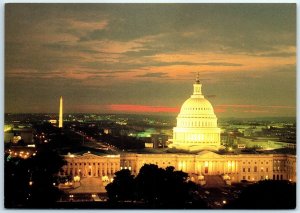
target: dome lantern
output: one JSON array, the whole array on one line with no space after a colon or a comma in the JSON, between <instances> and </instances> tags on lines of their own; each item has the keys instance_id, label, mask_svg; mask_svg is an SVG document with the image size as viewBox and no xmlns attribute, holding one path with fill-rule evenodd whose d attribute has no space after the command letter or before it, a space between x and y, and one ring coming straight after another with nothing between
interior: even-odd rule
<instances>
[{"instance_id":1,"label":"dome lantern","mask_svg":"<svg viewBox=\"0 0 300 213\"><path fill-rule=\"evenodd\" d=\"M199 73L198 71L195 83L193 85L194 89L193 94L191 97L196 97L194 98L199 97L204 98L203 94L202 96L202 92L201 90L202 84L200 84Z\"/></svg>"}]
</instances>

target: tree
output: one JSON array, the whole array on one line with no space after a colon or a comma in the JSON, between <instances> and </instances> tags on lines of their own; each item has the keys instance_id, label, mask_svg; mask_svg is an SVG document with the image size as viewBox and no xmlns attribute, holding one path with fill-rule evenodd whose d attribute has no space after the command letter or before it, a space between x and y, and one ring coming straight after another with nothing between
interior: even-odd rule
<instances>
[{"instance_id":1,"label":"tree","mask_svg":"<svg viewBox=\"0 0 300 213\"><path fill-rule=\"evenodd\" d=\"M135 178L131 175L129 170L122 170L115 173L115 177L113 182L107 185L106 189L108 194L109 200L113 202L128 200L132 200L143 201L146 208L206 208L206 206L200 198L195 199L193 192L196 191L197 187L195 183L188 180L188 174L181 171L175 171L174 167L167 167L166 169L160 168L156 165L152 164L145 164L140 170L138 175Z\"/></svg>"},{"instance_id":2,"label":"tree","mask_svg":"<svg viewBox=\"0 0 300 213\"><path fill-rule=\"evenodd\" d=\"M108 196L110 201L120 201L131 200L131 202L134 198L134 194L135 186L134 177L128 169L124 169L115 173L115 176L113 182L107 185L106 188Z\"/></svg>"},{"instance_id":3,"label":"tree","mask_svg":"<svg viewBox=\"0 0 300 213\"><path fill-rule=\"evenodd\" d=\"M136 178L137 186L137 193L139 198L150 204L156 205L157 201L161 201L161 197L163 193L163 187L165 180L164 174L164 170L162 168L158 168L158 166L153 164L146 164L140 169L139 173Z\"/></svg>"},{"instance_id":4,"label":"tree","mask_svg":"<svg viewBox=\"0 0 300 213\"><path fill-rule=\"evenodd\" d=\"M192 192L196 190L196 184L188 180L188 174L184 172L180 171L175 171L175 167L168 167L165 169L160 168L156 165L150 164L145 164L140 170L139 174L136 178L137 184L137 192L140 198L155 208L184 208L188 207L187 202L193 202Z\"/></svg>"},{"instance_id":5,"label":"tree","mask_svg":"<svg viewBox=\"0 0 300 213\"><path fill-rule=\"evenodd\" d=\"M15 158L11 158L10 156L6 156L5 165L5 207L8 208L26 207L35 208L35 207L39 208L52 207L54 203L60 197L60 192L53 184L54 180L54 176L59 170L65 162L62 157L55 152L43 147L37 152L36 156L33 156L27 159Z\"/></svg>"},{"instance_id":6,"label":"tree","mask_svg":"<svg viewBox=\"0 0 300 213\"><path fill-rule=\"evenodd\" d=\"M31 197L29 201L29 205L33 207L51 207L57 200L61 194L60 191L52 184L56 181L54 175L58 173L61 168L65 163L62 157L52 150L48 149L48 146L45 146L38 151L35 157L29 159L30 161L30 172L32 184L30 188L31 190Z\"/></svg>"},{"instance_id":7,"label":"tree","mask_svg":"<svg viewBox=\"0 0 300 213\"><path fill-rule=\"evenodd\" d=\"M28 174L28 166L27 161L21 158L17 157L12 158L6 154L5 158L4 167L4 178L5 182L4 187L4 204L6 208L13 208L20 207L24 206L27 201L28 201L29 187L30 176Z\"/></svg>"},{"instance_id":8,"label":"tree","mask_svg":"<svg viewBox=\"0 0 300 213\"><path fill-rule=\"evenodd\" d=\"M242 192L239 198L225 206L224 208L229 209L296 209L296 184L286 181L264 180L266 181L261 181L255 184L250 185L244 190Z\"/></svg>"}]
</instances>

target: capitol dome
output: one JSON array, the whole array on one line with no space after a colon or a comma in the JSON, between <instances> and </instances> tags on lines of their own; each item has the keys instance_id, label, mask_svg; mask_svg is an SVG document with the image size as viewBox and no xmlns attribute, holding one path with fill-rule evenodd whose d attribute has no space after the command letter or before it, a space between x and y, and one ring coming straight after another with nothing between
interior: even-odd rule
<instances>
[{"instance_id":1,"label":"capitol dome","mask_svg":"<svg viewBox=\"0 0 300 213\"><path fill-rule=\"evenodd\" d=\"M201 86L198 77L194 85L194 91L190 98L185 101L182 106L180 112L177 117L177 126L173 130L173 143L172 147L180 149L197 150L207 149L211 150L211 149L215 150L220 148L220 129L217 125L217 118L214 112L213 106L211 104L203 95L201 90Z\"/></svg>"},{"instance_id":2,"label":"capitol dome","mask_svg":"<svg viewBox=\"0 0 300 213\"><path fill-rule=\"evenodd\" d=\"M210 102L207 99L203 98L188 98L183 104L180 111L180 114L185 115L194 115L214 115L214 111L212 106Z\"/></svg>"}]
</instances>

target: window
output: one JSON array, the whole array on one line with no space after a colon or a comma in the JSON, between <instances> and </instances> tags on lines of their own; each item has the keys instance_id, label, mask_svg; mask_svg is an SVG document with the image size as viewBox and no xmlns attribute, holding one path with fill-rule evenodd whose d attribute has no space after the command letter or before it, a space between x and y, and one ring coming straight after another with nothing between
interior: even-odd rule
<instances>
[{"instance_id":1,"label":"window","mask_svg":"<svg viewBox=\"0 0 300 213\"><path fill-rule=\"evenodd\" d=\"M257 172L257 166L254 167L254 172Z\"/></svg>"},{"instance_id":2,"label":"window","mask_svg":"<svg viewBox=\"0 0 300 213\"><path fill-rule=\"evenodd\" d=\"M243 168L243 172L245 172L245 168Z\"/></svg>"},{"instance_id":3,"label":"window","mask_svg":"<svg viewBox=\"0 0 300 213\"><path fill-rule=\"evenodd\" d=\"M250 172L250 168L248 168L248 172Z\"/></svg>"}]
</instances>

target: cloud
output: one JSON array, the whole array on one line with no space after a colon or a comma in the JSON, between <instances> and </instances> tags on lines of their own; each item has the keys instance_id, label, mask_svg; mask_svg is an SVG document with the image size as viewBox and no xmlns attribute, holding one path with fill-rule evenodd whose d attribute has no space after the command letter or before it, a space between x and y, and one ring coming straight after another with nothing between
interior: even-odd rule
<instances>
[{"instance_id":1,"label":"cloud","mask_svg":"<svg viewBox=\"0 0 300 213\"><path fill-rule=\"evenodd\" d=\"M219 62L210 62L208 63L199 63L199 65L203 65L216 66L243 66L243 64L233 63Z\"/></svg>"},{"instance_id":2,"label":"cloud","mask_svg":"<svg viewBox=\"0 0 300 213\"><path fill-rule=\"evenodd\" d=\"M211 98L209 99L213 98L216 98L218 96L214 95L205 95L206 98Z\"/></svg>"},{"instance_id":3,"label":"cloud","mask_svg":"<svg viewBox=\"0 0 300 213\"><path fill-rule=\"evenodd\" d=\"M167 73L161 72L156 72L158 73L151 72L153 73L146 73L142 75L136 75L136 77L146 77L159 78L166 77Z\"/></svg>"}]
</instances>

